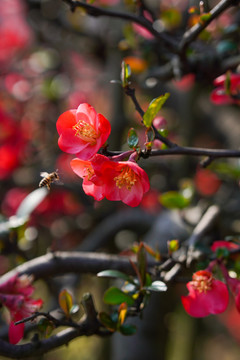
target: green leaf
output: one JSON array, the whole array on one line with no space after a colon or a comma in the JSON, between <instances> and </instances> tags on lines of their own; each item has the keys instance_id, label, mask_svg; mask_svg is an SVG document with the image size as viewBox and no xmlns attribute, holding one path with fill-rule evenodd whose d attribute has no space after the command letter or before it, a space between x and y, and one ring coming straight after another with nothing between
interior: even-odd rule
<instances>
[{"instance_id":1,"label":"green leaf","mask_svg":"<svg viewBox=\"0 0 240 360\"><path fill-rule=\"evenodd\" d=\"M150 286L144 287L145 290L158 292L162 292L167 290L167 287L165 283L161 281L154 281Z\"/></svg>"},{"instance_id":2,"label":"green leaf","mask_svg":"<svg viewBox=\"0 0 240 360\"><path fill-rule=\"evenodd\" d=\"M132 335L136 333L136 329L137 330L135 325L128 324L124 324L119 327L119 332L123 333L122 334L127 336Z\"/></svg>"},{"instance_id":3,"label":"green leaf","mask_svg":"<svg viewBox=\"0 0 240 360\"><path fill-rule=\"evenodd\" d=\"M146 141L149 142L153 142L155 138L155 134L153 129L154 128L150 127L146 130Z\"/></svg>"},{"instance_id":4,"label":"green leaf","mask_svg":"<svg viewBox=\"0 0 240 360\"><path fill-rule=\"evenodd\" d=\"M212 163L210 167L209 168L213 171L214 171L219 175L222 177L226 177L227 179L232 178L230 179L238 180L240 176L240 169L239 165L232 164L224 162L215 162L217 163Z\"/></svg>"},{"instance_id":5,"label":"green leaf","mask_svg":"<svg viewBox=\"0 0 240 360\"><path fill-rule=\"evenodd\" d=\"M168 191L170 192L166 192L160 195L159 200L161 204L167 208L172 209L182 209L186 207L190 204L190 199L183 196L184 195L179 192L175 191Z\"/></svg>"},{"instance_id":6,"label":"green leaf","mask_svg":"<svg viewBox=\"0 0 240 360\"><path fill-rule=\"evenodd\" d=\"M61 291L59 295L59 304L62 310L63 310L67 317L69 317L71 310L73 306L73 299L71 294L65 289Z\"/></svg>"},{"instance_id":7,"label":"green leaf","mask_svg":"<svg viewBox=\"0 0 240 360\"><path fill-rule=\"evenodd\" d=\"M117 322L114 322L110 316L110 315L105 312L100 312L99 315L99 319L100 321L105 327L111 331L115 331L117 327Z\"/></svg>"},{"instance_id":8,"label":"green leaf","mask_svg":"<svg viewBox=\"0 0 240 360\"><path fill-rule=\"evenodd\" d=\"M203 23L207 21L211 18L211 13L205 13L201 15L200 18L200 22Z\"/></svg>"},{"instance_id":9,"label":"green leaf","mask_svg":"<svg viewBox=\"0 0 240 360\"><path fill-rule=\"evenodd\" d=\"M134 299L129 295L125 293L119 289L115 287L111 287L105 292L104 297L103 299L105 303L112 305L118 305L124 302L125 302L129 305L133 305L134 303Z\"/></svg>"},{"instance_id":10,"label":"green leaf","mask_svg":"<svg viewBox=\"0 0 240 360\"><path fill-rule=\"evenodd\" d=\"M131 128L128 132L128 146L133 149L135 149L137 146L139 141L138 136L134 128Z\"/></svg>"},{"instance_id":11,"label":"green leaf","mask_svg":"<svg viewBox=\"0 0 240 360\"><path fill-rule=\"evenodd\" d=\"M37 325L38 330L42 333L45 338L49 338L51 334L55 327L54 324L47 319L45 318L41 318L43 319L40 319Z\"/></svg>"},{"instance_id":12,"label":"green leaf","mask_svg":"<svg viewBox=\"0 0 240 360\"><path fill-rule=\"evenodd\" d=\"M145 126L148 128L152 125L152 121L153 121L157 114L161 109L164 104L170 95L169 93L165 93L164 95L159 96L159 97L152 100L148 108L143 116L143 121Z\"/></svg>"},{"instance_id":13,"label":"green leaf","mask_svg":"<svg viewBox=\"0 0 240 360\"><path fill-rule=\"evenodd\" d=\"M19 206L16 212L16 216L20 218L23 217L27 218L43 200L47 195L48 194L48 190L45 188L40 188L36 190L35 190L25 197L24 199Z\"/></svg>"},{"instance_id":14,"label":"green leaf","mask_svg":"<svg viewBox=\"0 0 240 360\"><path fill-rule=\"evenodd\" d=\"M230 95L231 93L231 81L230 74L229 70L226 74L226 78L224 83L224 87L227 95Z\"/></svg>"},{"instance_id":15,"label":"green leaf","mask_svg":"<svg viewBox=\"0 0 240 360\"><path fill-rule=\"evenodd\" d=\"M122 85L124 88L129 85L130 85L130 82L131 70L130 66L123 61L122 60L121 76Z\"/></svg>"},{"instance_id":16,"label":"green leaf","mask_svg":"<svg viewBox=\"0 0 240 360\"><path fill-rule=\"evenodd\" d=\"M161 136L166 137L168 136L169 132L167 129L158 129L158 132Z\"/></svg>"},{"instance_id":17,"label":"green leaf","mask_svg":"<svg viewBox=\"0 0 240 360\"><path fill-rule=\"evenodd\" d=\"M151 275L148 273L146 273L146 279L145 284L146 286L150 286L152 283Z\"/></svg>"},{"instance_id":18,"label":"green leaf","mask_svg":"<svg viewBox=\"0 0 240 360\"><path fill-rule=\"evenodd\" d=\"M105 270L100 272L96 275L99 277L106 277L122 279L122 280L126 281L135 285L135 283L133 279L129 276L117 270Z\"/></svg>"},{"instance_id":19,"label":"green leaf","mask_svg":"<svg viewBox=\"0 0 240 360\"><path fill-rule=\"evenodd\" d=\"M173 239L173 240L168 241L167 246L168 244L168 250L170 254L171 254L179 249L179 241L177 239Z\"/></svg>"}]
</instances>

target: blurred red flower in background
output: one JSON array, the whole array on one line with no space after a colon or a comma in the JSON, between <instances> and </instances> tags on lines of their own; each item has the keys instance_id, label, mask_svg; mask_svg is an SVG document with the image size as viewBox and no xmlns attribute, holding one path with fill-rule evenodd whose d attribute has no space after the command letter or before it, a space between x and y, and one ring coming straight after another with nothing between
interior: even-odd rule
<instances>
[{"instance_id":1,"label":"blurred red flower in background","mask_svg":"<svg viewBox=\"0 0 240 360\"><path fill-rule=\"evenodd\" d=\"M208 169L199 168L196 172L194 179L195 185L199 193L204 196L210 196L216 193L221 185L221 181L217 175L215 173Z\"/></svg>"},{"instance_id":2,"label":"blurred red flower in background","mask_svg":"<svg viewBox=\"0 0 240 360\"><path fill-rule=\"evenodd\" d=\"M227 75L225 74L220 76L214 80L214 85L218 87L212 91L210 98L212 102L216 105L217 105L240 104L240 74L233 74Z\"/></svg>"},{"instance_id":3,"label":"blurred red flower in background","mask_svg":"<svg viewBox=\"0 0 240 360\"><path fill-rule=\"evenodd\" d=\"M221 240L217 240L219 241L214 241L212 245L211 244L211 249L214 253L217 249L222 248L227 248L225 249L230 250L238 249L240 248L238 244L228 241L222 240Z\"/></svg>"},{"instance_id":4,"label":"blurred red flower in background","mask_svg":"<svg viewBox=\"0 0 240 360\"><path fill-rule=\"evenodd\" d=\"M0 108L0 156L1 160L0 165L0 179L4 179L8 178L21 162L24 152L26 144L26 139L25 141L24 135L19 127L19 124L13 120L13 118L7 114Z\"/></svg>"},{"instance_id":5,"label":"blurred red flower in background","mask_svg":"<svg viewBox=\"0 0 240 360\"><path fill-rule=\"evenodd\" d=\"M18 0L1 0L0 5L0 62L1 66L8 66L13 60L17 53L23 50L30 44L32 38L32 34L31 30L26 21L25 16L24 7L22 2Z\"/></svg>"},{"instance_id":6,"label":"blurred red flower in background","mask_svg":"<svg viewBox=\"0 0 240 360\"><path fill-rule=\"evenodd\" d=\"M35 300L30 298L34 290L34 288L31 283L32 283L32 278L25 275L21 276L16 275L0 285L0 303L6 307L10 311L11 321L9 328L9 339L10 343L15 344L19 342L22 338L24 334L24 322L18 325L14 325L14 322L16 322L31 315L35 312L39 310L43 303L42 299Z\"/></svg>"}]
</instances>

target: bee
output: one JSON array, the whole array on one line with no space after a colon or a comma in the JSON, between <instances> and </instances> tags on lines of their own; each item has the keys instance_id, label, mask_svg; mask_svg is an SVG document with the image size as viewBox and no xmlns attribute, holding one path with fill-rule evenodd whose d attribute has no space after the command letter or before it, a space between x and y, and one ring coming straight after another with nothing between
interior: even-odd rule
<instances>
[{"instance_id":1,"label":"bee","mask_svg":"<svg viewBox=\"0 0 240 360\"><path fill-rule=\"evenodd\" d=\"M50 186L53 182L61 180L58 174L57 169L56 171L51 173L43 172L40 173L40 176L44 178L39 182L39 187L43 187L46 186L50 191Z\"/></svg>"}]
</instances>

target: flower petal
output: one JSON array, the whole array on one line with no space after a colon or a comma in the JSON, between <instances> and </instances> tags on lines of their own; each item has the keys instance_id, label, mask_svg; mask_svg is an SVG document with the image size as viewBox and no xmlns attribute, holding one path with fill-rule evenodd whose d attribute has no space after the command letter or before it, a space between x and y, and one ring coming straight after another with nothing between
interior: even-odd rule
<instances>
[{"instance_id":1,"label":"flower petal","mask_svg":"<svg viewBox=\"0 0 240 360\"><path fill-rule=\"evenodd\" d=\"M9 334L8 332L9 338L9 342L12 344L16 344L23 338L24 334L24 323L18 324L19 325L14 325L14 323L12 320L9 326Z\"/></svg>"}]
</instances>

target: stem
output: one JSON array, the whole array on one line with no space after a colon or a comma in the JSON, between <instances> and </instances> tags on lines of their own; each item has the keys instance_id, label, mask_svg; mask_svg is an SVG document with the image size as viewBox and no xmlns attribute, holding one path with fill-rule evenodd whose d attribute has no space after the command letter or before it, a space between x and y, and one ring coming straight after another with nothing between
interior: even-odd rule
<instances>
[{"instance_id":1,"label":"stem","mask_svg":"<svg viewBox=\"0 0 240 360\"><path fill-rule=\"evenodd\" d=\"M128 95L131 99L135 106L136 111L140 114L141 118L142 116L143 118L144 112L139 103L135 95L135 88L131 88L128 86L124 88L126 95Z\"/></svg>"}]
</instances>

